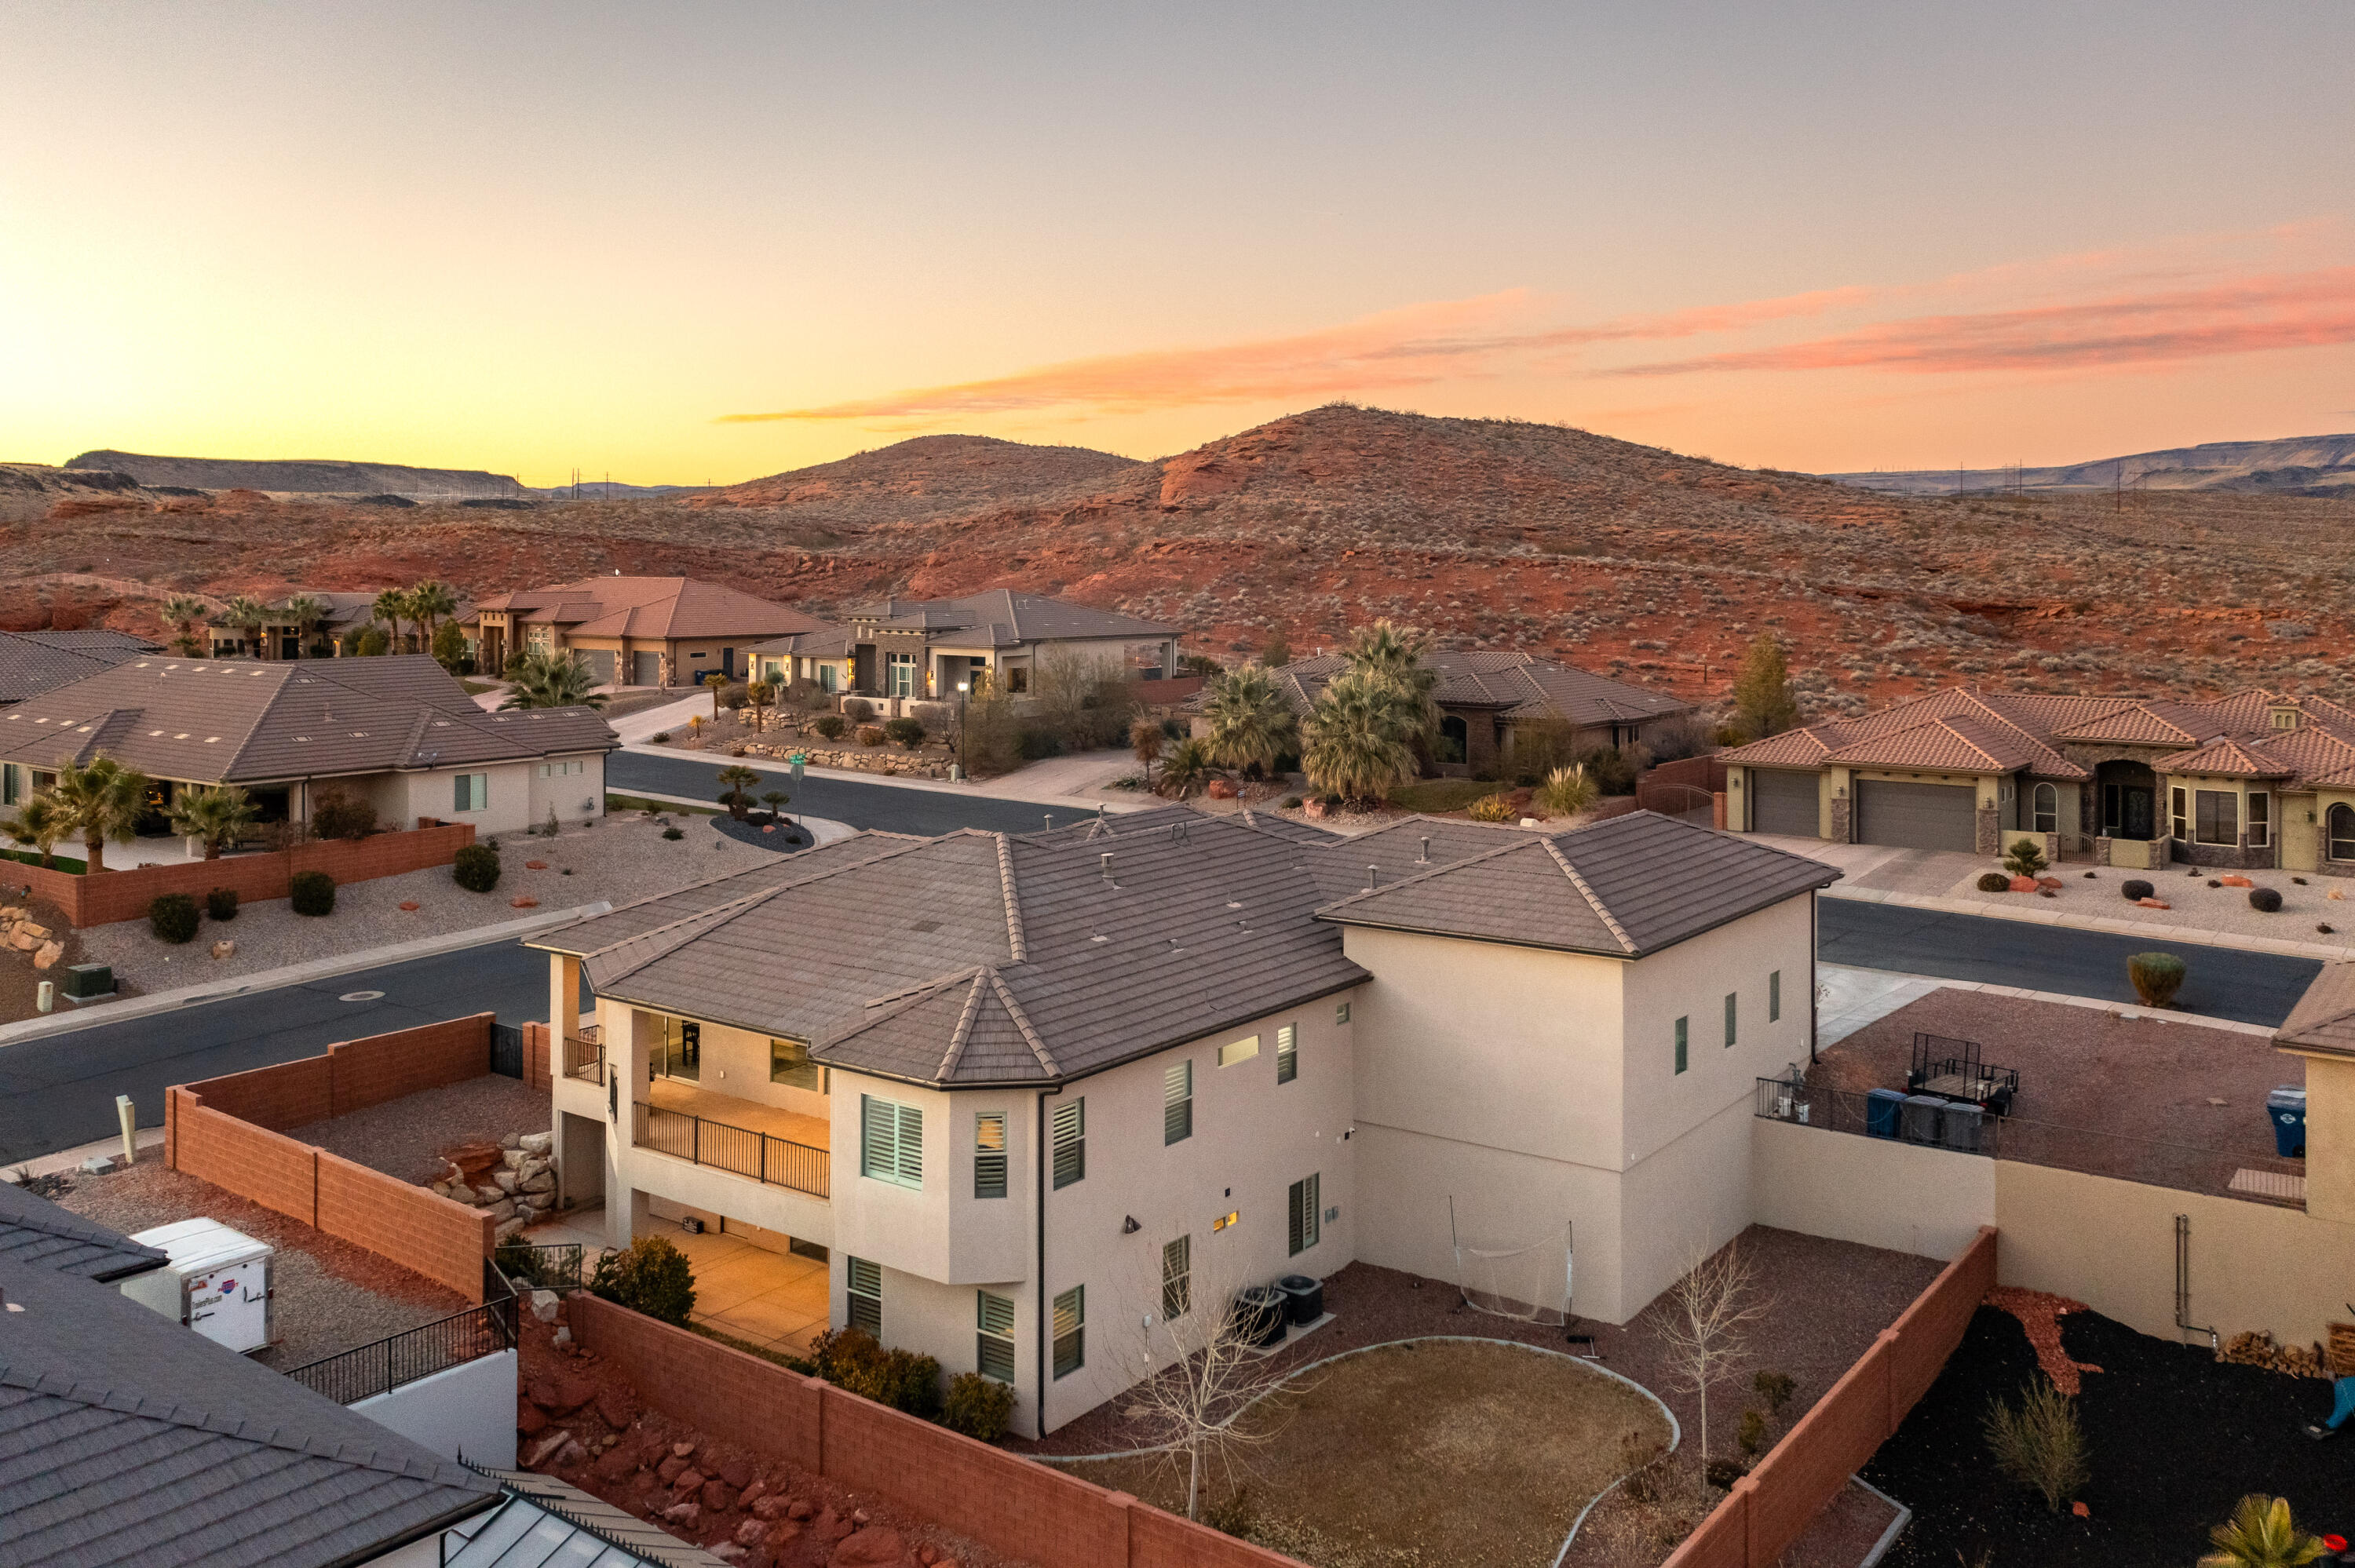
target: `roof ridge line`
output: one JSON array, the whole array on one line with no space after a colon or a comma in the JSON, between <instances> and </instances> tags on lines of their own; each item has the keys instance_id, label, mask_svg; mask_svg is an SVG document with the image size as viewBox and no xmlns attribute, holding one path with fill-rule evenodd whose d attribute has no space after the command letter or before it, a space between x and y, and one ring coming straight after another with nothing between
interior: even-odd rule
<instances>
[{"instance_id":1,"label":"roof ridge line","mask_svg":"<svg viewBox=\"0 0 2355 1568\"><path fill-rule=\"evenodd\" d=\"M1585 899L1598 917L1629 954L1636 953L1637 946L1611 911L1563 853L1553 836L1545 836L1542 841L1547 851L1572 884Z\"/></svg>"},{"instance_id":2,"label":"roof ridge line","mask_svg":"<svg viewBox=\"0 0 2355 1568\"><path fill-rule=\"evenodd\" d=\"M1425 869L1397 880L1389 885L1364 888L1316 907L1311 913L1313 917L1379 894L1388 894L1445 872L1481 863L1521 847L1521 842L1503 843L1456 861L1433 863ZM1336 851L1356 841L1343 838L1331 845L1300 845L1304 848ZM1509 829L1498 824L1503 831L1518 832L1524 830Z\"/></svg>"},{"instance_id":3,"label":"roof ridge line","mask_svg":"<svg viewBox=\"0 0 2355 1568\"><path fill-rule=\"evenodd\" d=\"M1003 895L1005 900L1011 961L1018 963L1028 962L1026 934L1020 909L1018 886L1008 835L998 832L995 836Z\"/></svg>"},{"instance_id":4,"label":"roof ridge line","mask_svg":"<svg viewBox=\"0 0 2355 1568\"><path fill-rule=\"evenodd\" d=\"M954 1069L960 1062L970 1039L971 1032L978 1012L985 981L994 978L994 970L987 965L975 969L966 999L936 1075L941 1082L949 1082Z\"/></svg>"},{"instance_id":5,"label":"roof ridge line","mask_svg":"<svg viewBox=\"0 0 2355 1568\"><path fill-rule=\"evenodd\" d=\"M751 900L797 888L851 869L866 866L904 853L935 841L925 839L912 839L878 855L846 865L835 865L775 884L752 894L694 913L579 955L585 959L712 915L734 909ZM711 885L735 877L754 874L759 868L750 868L655 895L608 911L608 915L622 913L627 909ZM876 837L900 837L904 835L872 833ZM853 835L853 839L870 835L865 832ZM849 842L853 840L839 840L836 842ZM607 916L592 916L601 920ZM554 936L554 930L543 935Z\"/></svg>"},{"instance_id":6,"label":"roof ridge line","mask_svg":"<svg viewBox=\"0 0 2355 1568\"><path fill-rule=\"evenodd\" d=\"M1060 1076L1062 1071L1001 975L993 967L986 971L1002 1005L1006 1007L1042 1069L1050 1075Z\"/></svg>"}]
</instances>

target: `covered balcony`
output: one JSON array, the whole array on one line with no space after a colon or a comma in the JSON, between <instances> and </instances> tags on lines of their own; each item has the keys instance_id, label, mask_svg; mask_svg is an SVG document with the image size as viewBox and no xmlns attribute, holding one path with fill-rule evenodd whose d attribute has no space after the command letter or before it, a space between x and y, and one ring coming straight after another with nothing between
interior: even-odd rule
<instances>
[{"instance_id":1,"label":"covered balcony","mask_svg":"<svg viewBox=\"0 0 2355 1568\"><path fill-rule=\"evenodd\" d=\"M826 1119L699 1088L674 1077L656 1077L647 1086L647 1099L634 1101L631 1142L636 1147L823 1199L830 1196L830 1125Z\"/></svg>"}]
</instances>

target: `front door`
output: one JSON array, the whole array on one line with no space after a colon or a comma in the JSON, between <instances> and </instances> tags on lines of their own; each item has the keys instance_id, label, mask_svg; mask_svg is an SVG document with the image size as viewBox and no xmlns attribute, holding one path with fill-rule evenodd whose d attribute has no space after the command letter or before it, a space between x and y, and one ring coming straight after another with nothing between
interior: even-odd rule
<instances>
[{"instance_id":1,"label":"front door","mask_svg":"<svg viewBox=\"0 0 2355 1568\"><path fill-rule=\"evenodd\" d=\"M2120 837L2147 841L2154 836L2155 791L2151 789L2137 786L2124 786L2120 792Z\"/></svg>"}]
</instances>

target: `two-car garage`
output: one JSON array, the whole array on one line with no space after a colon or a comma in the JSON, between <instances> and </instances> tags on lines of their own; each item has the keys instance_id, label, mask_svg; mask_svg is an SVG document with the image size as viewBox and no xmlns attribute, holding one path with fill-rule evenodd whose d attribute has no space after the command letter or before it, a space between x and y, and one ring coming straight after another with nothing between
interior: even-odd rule
<instances>
[{"instance_id":1,"label":"two-car garage","mask_svg":"<svg viewBox=\"0 0 2355 1568\"><path fill-rule=\"evenodd\" d=\"M1858 812L1858 842L1870 844L1974 853L1977 847L1977 791L1975 787L1862 779L1856 783Z\"/></svg>"},{"instance_id":2,"label":"two-car garage","mask_svg":"<svg viewBox=\"0 0 2355 1568\"><path fill-rule=\"evenodd\" d=\"M1751 790L1752 832L1817 838L1821 836L1818 772L1751 768L1746 773Z\"/></svg>"}]
</instances>

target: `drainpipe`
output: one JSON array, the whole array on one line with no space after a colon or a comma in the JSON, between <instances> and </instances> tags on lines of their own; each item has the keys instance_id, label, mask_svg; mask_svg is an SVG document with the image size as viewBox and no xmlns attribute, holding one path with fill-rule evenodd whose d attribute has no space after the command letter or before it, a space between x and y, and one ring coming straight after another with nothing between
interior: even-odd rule
<instances>
[{"instance_id":1,"label":"drainpipe","mask_svg":"<svg viewBox=\"0 0 2355 1568\"><path fill-rule=\"evenodd\" d=\"M2178 1213L2174 1218L2176 1257L2176 1300L2175 1323L2179 1331L2206 1333L2210 1339L2212 1351L2218 1348L2219 1337L2216 1329L2200 1327L2187 1322L2190 1299L2189 1275L2190 1219L2188 1214Z\"/></svg>"},{"instance_id":2,"label":"drainpipe","mask_svg":"<svg viewBox=\"0 0 2355 1568\"><path fill-rule=\"evenodd\" d=\"M1045 1404L1050 1374L1050 1300L1047 1283L1046 1196L1049 1186L1049 1131L1045 1103L1048 1098L1062 1092L1061 1086L1038 1092L1034 1132L1036 1175L1036 1267L1034 1290L1036 1320L1036 1438L1046 1437Z\"/></svg>"},{"instance_id":3,"label":"drainpipe","mask_svg":"<svg viewBox=\"0 0 2355 1568\"><path fill-rule=\"evenodd\" d=\"M1809 950L1808 991L1810 1006L1809 1061L1812 1065L1817 1061L1817 1043L1819 1025L1819 1003L1817 969L1817 945L1819 941L1819 905L1820 890L1810 890L1810 910L1811 938Z\"/></svg>"}]
</instances>

